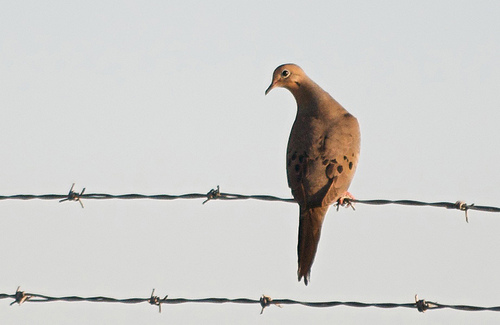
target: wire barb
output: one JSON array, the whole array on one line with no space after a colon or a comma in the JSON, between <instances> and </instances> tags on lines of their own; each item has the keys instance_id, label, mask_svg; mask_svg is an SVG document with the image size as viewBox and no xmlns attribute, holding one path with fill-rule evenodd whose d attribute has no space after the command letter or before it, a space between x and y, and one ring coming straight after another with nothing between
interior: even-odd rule
<instances>
[{"instance_id":1,"label":"wire barb","mask_svg":"<svg viewBox=\"0 0 500 325\"><path fill-rule=\"evenodd\" d=\"M73 189L75 185L75 183L73 183L66 198L63 199L58 202L71 201L78 201L83 209L84 207L81 198L83 195L85 191L85 189L84 187L80 193L78 193L73 191Z\"/></svg>"},{"instance_id":2,"label":"wire barb","mask_svg":"<svg viewBox=\"0 0 500 325\"><path fill-rule=\"evenodd\" d=\"M264 309L272 304L280 308L282 308L282 307L279 303L273 302L272 298L263 294L259 300L259 302L262 308L260 314L263 314Z\"/></svg>"},{"instance_id":3,"label":"wire barb","mask_svg":"<svg viewBox=\"0 0 500 325\"><path fill-rule=\"evenodd\" d=\"M428 309L429 309L429 306L425 300L420 300L419 301L418 296L416 293L415 298L415 303L418 310L418 311L423 313L424 312Z\"/></svg>"},{"instance_id":4,"label":"wire barb","mask_svg":"<svg viewBox=\"0 0 500 325\"><path fill-rule=\"evenodd\" d=\"M206 195L207 199L201 204L204 204L210 200L219 198L221 196L220 189L219 185L217 185L217 189L211 189Z\"/></svg>"},{"instance_id":5,"label":"wire barb","mask_svg":"<svg viewBox=\"0 0 500 325\"><path fill-rule=\"evenodd\" d=\"M157 305L159 308L159 313L161 313L161 303L163 302L167 299L168 295L167 295L162 299L161 300L159 296L156 296L154 295L155 289L153 288L150 299L149 298L148 302L153 305Z\"/></svg>"},{"instance_id":6,"label":"wire barb","mask_svg":"<svg viewBox=\"0 0 500 325\"><path fill-rule=\"evenodd\" d=\"M468 205L463 201L457 201L455 204L455 208L459 210L464 211L465 213L466 222L469 223L468 214L468 212L469 208L474 206L474 204Z\"/></svg>"},{"instance_id":7,"label":"wire barb","mask_svg":"<svg viewBox=\"0 0 500 325\"><path fill-rule=\"evenodd\" d=\"M442 305L432 302L427 301L423 299L419 300L417 294L415 294L415 303L416 307L419 312L424 312L429 309L444 308L450 308L460 310L474 310L472 309L466 309L469 308L476 308L478 307L467 306L460 306L460 308L456 308L459 306L446 305ZM482 310L496 310L494 309L498 307L479 307ZM478 309L473 309L476 310L480 310Z\"/></svg>"},{"instance_id":8,"label":"wire barb","mask_svg":"<svg viewBox=\"0 0 500 325\"><path fill-rule=\"evenodd\" d=\"M269 306L271 305L272 298L263 294L261 298L260 299L260 304L262 308L260 314L263 314L264 309Z\"/></svg>"},{"instance_id":9,"label":"wire barb","mask_svg":"<svg viewBox=\"0 0 500 325\"><path fill-rule=\"evenodd\" d=\"M20 291L20 286L18 286L16 290L16 292L14 296L15 300L9 304L11 305L11 306L16 303L17 303L20 305L26 301L31 298L31 296L26 294L24 291Z\"/></svg>"}]
</instances>

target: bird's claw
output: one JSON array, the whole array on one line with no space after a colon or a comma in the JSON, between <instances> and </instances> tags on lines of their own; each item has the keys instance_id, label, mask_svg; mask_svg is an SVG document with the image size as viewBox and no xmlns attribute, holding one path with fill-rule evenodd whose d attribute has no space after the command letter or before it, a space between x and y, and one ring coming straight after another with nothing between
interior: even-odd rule
<instances>
[{"instance_id":1,"label":"bird's claw","mask_svg":"<svg viewBox=\"0 0 500 325\"><path fill-rule=\"evenodd\" d=\"M350 193L346 191L337 201L336 205L337 207L337 211L338 211L340 206L346 207L346 208L350 207L354 210L355 210L353 200L355 200L354 196Z\"/></svg>"}]
</instances>

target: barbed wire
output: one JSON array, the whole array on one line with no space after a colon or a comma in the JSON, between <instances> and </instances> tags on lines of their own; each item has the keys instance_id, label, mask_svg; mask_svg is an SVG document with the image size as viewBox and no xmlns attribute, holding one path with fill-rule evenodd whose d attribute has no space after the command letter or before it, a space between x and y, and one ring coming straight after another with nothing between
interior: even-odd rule
<instances>
[{"instance_id":1,"label":"barbed wire","mask_svg":"<svg viewBox=\"0 0 500 325\"><path fill-rule=\"evenodd\" d=\"M72 302L84 302L117 303L131 304L148 303L159 307L159 311L161 314L161 304L203 303L220 304L224 303L241 304L261 304L261 315L265 308L274 305L280 307L283 305L299 305L318 308L344 306L362 308L371 307L388 309L397 308L405 308L416 309L420 312L424 312L431 309L451 309L465 311L500 311L500 306L488 307L465 305L455 305L443 304L419 299L415 294L415 301L408 303L371 303L351 301L333 301L313 302L301 301L290 299L273 299L269 296L263 295L259 299L241 298L168 298L168 294L164 298L154 295L155 289L151 293L150 297L136 298L116 298L101 296L90 297L70 296L56 297L21 291L19 286L14 294L10 294L0 293L0 299L13 299L10 305L18 304L20 305L27 302L53 302L57 301Z\"/></svg>"},{"instance_id":2,"label":"barbed wire","mask_svg":"<svg viewBox=\"0 0 500 325\"><path fill-rule=\"evenodd\" d=\"M79 193L74 191L74 182L67 194L41 194L37 195L31 194L0 195L0 200L31 200L35 199L46 200L59 200L59 202L70 201L78 201L83 209L83 199L103 200L116 199L126 200L137 199L164 200L187 199L204 199L203 204L211 200L252 200L275 201L291 203L296 201L291 198L285 198L269 195L246 195L221 192L218 185L216 189L212 189L206 193L193 193L176 195L166 194L154 194L150 195L133 193L127 194L85 193L85 187ZM488 212L500 212L500 207L476 205L474 204L468 204L463 201L451 202L425 202L414 200L397 200L377 199L363 200L346 197L343 205L351 206L354 210L353 203L373 205L384 205L393 204L409 206L427 206L461 210L465 212L466 221L468 222L468 210L474 210Z\"/></svg>"}]
</instances>

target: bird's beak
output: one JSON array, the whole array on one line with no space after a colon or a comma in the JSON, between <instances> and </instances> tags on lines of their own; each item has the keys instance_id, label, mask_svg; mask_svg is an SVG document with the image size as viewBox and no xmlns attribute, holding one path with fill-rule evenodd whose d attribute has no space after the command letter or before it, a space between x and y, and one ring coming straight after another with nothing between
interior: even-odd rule
<instances>
[{"instance_id":1,"label":"bird's beak","mask_svg":"<svg viewBox=\"0 0 500 325\"><path fill-rule=\"evenodd\" d=\"M273 81L270 86L266 89L265 94L266 95L276 86L276 82L274 81Z\"/></svg>"}]
</instances>

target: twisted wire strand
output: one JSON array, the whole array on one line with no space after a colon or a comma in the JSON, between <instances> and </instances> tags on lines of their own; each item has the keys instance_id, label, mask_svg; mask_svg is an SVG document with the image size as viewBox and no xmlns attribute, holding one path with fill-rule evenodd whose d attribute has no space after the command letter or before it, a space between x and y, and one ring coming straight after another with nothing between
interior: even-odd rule
<instances>
[{"instance_id":1,"label":"twisted wire strand","mask_svg":"<svg viewBox=\"0 0 500 325\"><path fill-rule=\"evenodd\" d=\"M444 304L423 300L419 300L417 295L415 295L415 302L405 303L392 303L388 302L380 303L375 302L371 303L352 301L326 301L318 302L300 301L292 299L272 299L271 297L263 295L260 299L240 298L168 298L168 296L161 298L154 295L154 288L150 297L136 298L117 298L102 296L87 297L75 296L66 296L58 297L20 291L19 286L14 294L10 294L0 293L0 299L13 299L10 306L16 303L20 305L26 302L54 302L58 301L73 302L88 302L111 303L137 304L146 302L159 307L161 313L161 304L167 304L202 303L220 304L224 303L239 304L260 304L262 308L261 313L267 306L274 305L280 307L283 305L300 305L308 307L321 308L344 306L358 308L364 308L371 307L387 309L400 308L405 308L416 309L421 312L431 309L451 309L465 311L500 311L500 306L489 307L466 305L452 305Z\"/></svg>"},{"instance_id":2,"label":"twisted wire strand","mask_svg":"<svg viewBox=\"0 0 500 325\"><path fill-rule=\"evenodd\" d=\"M67 194L42 194L38 195L30 194L0 195L0 200L31 200L35 199L46 200L59 200L59 202L70 201L78 201L83 208L82 199L89 199L99 200L120 199L124 200L139 199L162 200L189 199L205 199L204 204L210 200L252 200L275 201L291 203L296 201L291 198L285 198L269 195L248 195L220 192L220 188L212 189L205 194L201 193L190 193L177 195L165 194L154 194L150 195L134 193L124 194L92 193L85 193L85 187L80 193L73 191L74 183ZM472 210L488 212L500 212L500 207L468 204L463 201L451 202L425 202L414 200L397 200L377 199L365 200L346 198L343 200L352 207L352 203L375 205L384 205L393 204L409 206L427 206L461 210L465 212L466 220L468 221L467 211Z\"/></svg>"}]
</instances>

